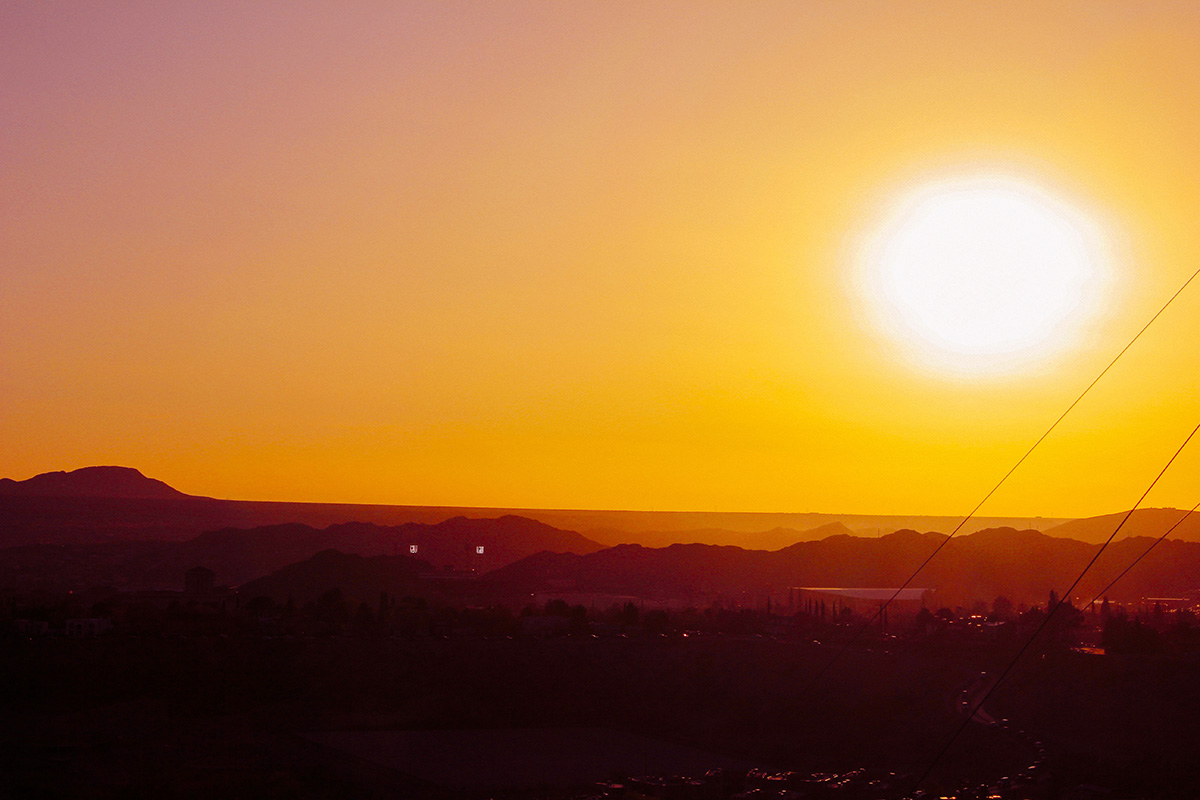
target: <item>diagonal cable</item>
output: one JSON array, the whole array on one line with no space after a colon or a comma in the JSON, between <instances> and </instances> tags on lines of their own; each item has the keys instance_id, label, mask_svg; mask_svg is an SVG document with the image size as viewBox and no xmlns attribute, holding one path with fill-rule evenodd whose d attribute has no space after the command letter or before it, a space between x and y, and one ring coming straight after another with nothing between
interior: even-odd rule
<instances>
[{"instance_id":1,"label":"diagonal cable","mask_svg":"<svg viewBox=\"0 0 1200 800\"><path fill-rule=\"evenodd\" d=\"M940 552L946 545L1002 486L1008 479L1050 435L1058 426L1150 327L1200 274L1198 267L1151 318L1036 441L1028 449L975 506L970 512L912 573L815 675L802 690L807 694L857 640L884 612L901 593Z\"/></svg>"},{"instance_id":2,"label":"diagonal cable","mask_svg":"<svg viewBox=\"0 0 1200 800\"><path fill-rule=\"evenodd\" d=\"M970 709L963 720L914 784L914 790L920 786L969 723L976 713L1010 673L1021 658L1048 625L1056 612L1065 603L1083 578L1163 476L1187 445L1200 429L1199 423L1189 434L1153 480L1135 504L1123 517L1120 522L1053 607L1049 609L1043 620L1031 636L1027 639L996 680Z\"/></svg>"},{"instance_id":3,"label":"diagonal cable","mask_svg":"<svg viewBox=\"0 0 1200 800\"><path fill-rule=\"evenodd\" d=\"M1087 603L1082 605L1080 609L1092 608L1097 600L1106 595L1109 590L1160 543L1165 539L1193 514L1200 506L1199 501L1153 542L1119 574L1115 577ZM1027 676L1031 678L1041 674L1047 666L1047 662L1040 661L1034 671ZM1020 672L1019 668L1012 677L1015 681L1015 675Z\"/></svg>"},{"instance_id":4,"label":"diagonal cable","mask_svg":"<svg viewBox=\"0 0 1200 800\"><path fill-rule=\"evenodd\" d=\"M1195 512L1200 508L1200 502L1198 502L1159 537L1147 547L1145 551L1135 559L1119 574L1108 583L1087 605L1090 606L1103 596L1107 594L1109 590L1160 543L1165 539Z\"/></svg>"}]
</instances>

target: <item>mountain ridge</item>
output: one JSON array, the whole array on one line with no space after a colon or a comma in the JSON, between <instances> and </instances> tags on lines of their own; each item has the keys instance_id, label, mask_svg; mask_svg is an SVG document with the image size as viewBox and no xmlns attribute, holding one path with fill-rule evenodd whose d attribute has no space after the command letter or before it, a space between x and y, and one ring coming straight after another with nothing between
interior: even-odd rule
<instances>
[{"instance_id":1,"label":"mountain ridge","mask_svg":"<svg viewBox=\"0 0 1200 800\"><path fill-rule=\"evenodd\" d=\"M1035 530L989 529L947 540L945 534L901 531L878 538L837 535L813 542L800 542L778 551L754 551L732 546L680 544L658 549L627 545L570 557L543 553L511 563L485 576L486 580L514 594L557 590L678 600L699 605L724 600L761 603L770 595L782 603L791 587L822 586L877 588L899 587L943 543L943 550L914 578L913 585L935 589L935 602L944 605L963 605L1004 596L1017 603L1043 603L1050 590L1064 591L1095 554L1100 545L1045 535ZM1109 593L1113 598L1132 602L1140 597L1200 593L1200 543L1168 540L1159 545ZM1117 541L1103 553L1075 592L1084 603L1147 549L1154 539L1139 537Z\"/></svg>"},{"instance_id":2,"label":"mountain ridge","mask_svg":"<svg viewBox=\"0 0 1200 800\"><path fill-rule=\"evenodd\" d=\"M173 499L194 497L177 490L160 480L147 477L137 468L118 466L90 466L68 471L57 471L38 474L28 479L19 481L8 478L0 478L0 496L25 497L118 498L123 499Z\"/></svg>"},{"instance_id":3,"label":"mountain ridge","mask_svg":"<svg viewBox=\"0 0 1200 800\"><path fill-rule=\"evenodd\" d=\"M1117 533L1119 539L1133 538L1143 536L1157 538L1177 523L1182 523L1171 532L1171 538L1186 541L1200 541L1200 513L1190 513L1182 509L1166 507L1162 508L1137 508ZM1046 535L1096 543L1105 541L1115 530L1129 512L1121 511L1113 513L1073 520L1046 530Z\"/></svg>"},{"instance_id":4,"label":"mountain ridge","mask_svg":"<svg viewBox=\"0 0 1200 800\"><path fill-rule=\"evenodd\" d=\"M205 532L228 527L247 528L293 522L319 527L356 521L391 526L410 523L435 524L457 516L493 519L515 514L559 529L575 531L606 546L632 541L654 546L690 541L730 544L769 550L779 549L797 541L822 538L832 531L873 537L902 528L949 531L960 521L958 517L833 514L809 512L716 512L536 509L232 500L185 494L130 467L88 467L70 472L45 473L27 480L0 479L0 548L41 543L93 543L144 540L185 541ZM105 473L135 484L133 490L117 481L106 487L63 487L63 483ZM1014 518L980 517L973 522L979 527L994 527ZM1065 522L1060 519L1029 518L1031 528Z\"/></svg>"},{"instance_id":5,"label":"mountain ridge","mask_svg":"<svg viewBox=\"0 0 1200 800\"><path fill-rule=\"evenodd\" d=\"M331 549L362 556L409 555L430 562L438 569L472 570L480 574L532 554L548 550L594 552L603 547L572 531L559 530L535 521L512 516L493 520L458 517L435 524L410 523L398 526L380 526L369 523L340 523L319 529L297 522L243 529L230 527L204 533L183 542L162 541L31 544L0 549L0 590L68 590L108 584L121 588L175 588L181 585L185 571L199 565L213 570L221 583L237 586Z\"/></svg>"}]
</instances>

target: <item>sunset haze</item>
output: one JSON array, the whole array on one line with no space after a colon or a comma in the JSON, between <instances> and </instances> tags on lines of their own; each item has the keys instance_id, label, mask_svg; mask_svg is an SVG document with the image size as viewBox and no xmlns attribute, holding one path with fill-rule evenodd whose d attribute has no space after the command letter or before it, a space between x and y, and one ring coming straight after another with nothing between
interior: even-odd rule
<instances>
[{"instance_id":1,"label":"sunset haze","mask_svg":"<svg viewBox=\"0 0 1200 800\"><path fill-rule=\"evenodd\" d=\"M0 4L0 478L103 464L130 465L186 493L240 499L494 507L965 515L1200 265L1200 8L1184 3L911 3L81 4L41 2ZM967 373L930 367L873 320L857 258L897 201L916 186L982 170L1030 182L1083 214L1102 231L1109 263L1101 296L1070 339L1006 371ZM1200 416L1200 285L1189 287L983 510L988 515L1079 517L1128 509ZM1191 508L1200 476L1200 452L1186 451L1143 505Z\"/></svg>"}]
</instances>

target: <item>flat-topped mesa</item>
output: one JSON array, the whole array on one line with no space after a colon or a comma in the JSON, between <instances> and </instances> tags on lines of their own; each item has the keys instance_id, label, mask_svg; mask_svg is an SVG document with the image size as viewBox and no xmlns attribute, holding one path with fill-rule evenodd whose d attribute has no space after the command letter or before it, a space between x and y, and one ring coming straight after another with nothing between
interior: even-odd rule
<instances>
[{"instance_id":1,"label":"flat-topped mesa","mask_svg":"<svg viewBox=\"0 0 1200 800\"><path fill-rule=\"evenodd\" d=\"M190 497L159 480L147 477L135 468L116 466L93 466L69 471L57 471L40 474L26 480L18 481L6 478L0 479L0 496L70 497L142 499L168 499Z\"/></svg>"}]
</instances>

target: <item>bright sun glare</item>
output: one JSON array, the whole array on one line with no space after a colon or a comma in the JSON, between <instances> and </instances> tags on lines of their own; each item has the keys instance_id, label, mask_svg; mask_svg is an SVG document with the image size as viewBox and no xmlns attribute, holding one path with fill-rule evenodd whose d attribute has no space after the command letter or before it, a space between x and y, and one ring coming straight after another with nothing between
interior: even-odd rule
<instances>
[{"instance_id":1,"label":"bright sun glare","mask_svg":"<svg viewBox=\"0 0 1200 800\"><path fill-rule=\"evenodd\" d=\"M891 335L915 349L923 362L960 372L1004 372L1062 350L1076 338L1082 321L1098 310L1111 271L1101 227L1080 209L1028 181L987 174L928 183L902 198L869 238L862 262L865 289L878 320Z\"/></svg>"}]
</instances>

